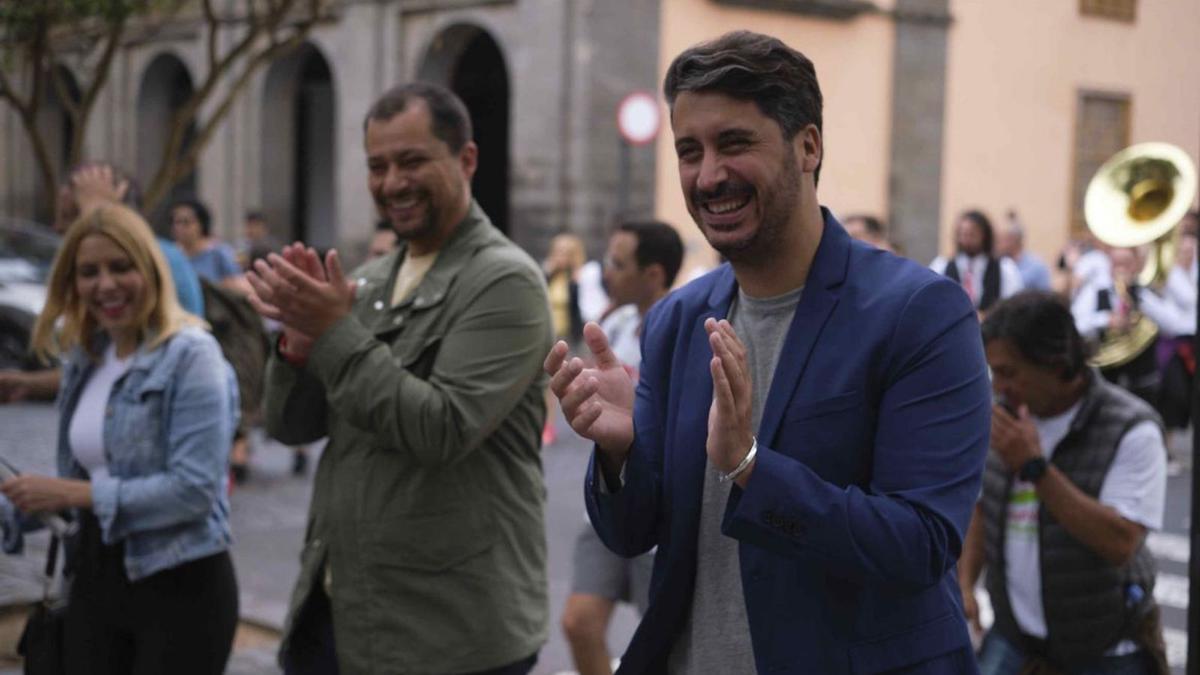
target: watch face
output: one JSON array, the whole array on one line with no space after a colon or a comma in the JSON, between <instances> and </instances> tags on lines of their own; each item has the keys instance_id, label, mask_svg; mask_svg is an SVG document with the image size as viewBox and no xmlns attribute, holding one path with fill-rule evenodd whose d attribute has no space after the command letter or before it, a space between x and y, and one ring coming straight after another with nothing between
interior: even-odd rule
<instances>
[{"instance_id":1,"label":"watch face","mask_svg":"<svg viewBox=\"0 0 1200 675\"><path fill-rule=\"evenodd\" d=\"M1019 471L1020 478L1026 481L1035 481L1042 477L1046 471L1047 467L1047 463L1044 458L1039 457L1028 461L1023 465Z\"/></svg>"}]
</instances>

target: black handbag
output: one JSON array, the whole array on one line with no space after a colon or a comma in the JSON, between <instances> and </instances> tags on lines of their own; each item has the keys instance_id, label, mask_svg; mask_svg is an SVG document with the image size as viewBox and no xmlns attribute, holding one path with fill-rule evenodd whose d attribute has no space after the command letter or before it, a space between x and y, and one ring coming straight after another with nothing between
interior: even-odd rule
<instances>
[{"instance_id":1,"label":"black handbag","mask_svg":"<svg viewBox=\"0 0 1200 675\"><path fill-rule=\"evenodd\" d=\"M51 597L51 589L55 576L60 545L60 537L52 535L47 555L42 599L33 609L27 621L16 650L24 658L24 674L29 675L65 675L65 633L66 603Z\"/></svg>"}]
</instances>

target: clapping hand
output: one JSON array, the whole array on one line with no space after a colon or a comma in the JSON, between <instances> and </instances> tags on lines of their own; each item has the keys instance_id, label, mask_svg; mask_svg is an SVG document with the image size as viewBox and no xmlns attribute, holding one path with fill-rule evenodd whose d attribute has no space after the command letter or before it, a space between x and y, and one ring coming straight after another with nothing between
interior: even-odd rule
<instances>
[{"instance_id":1,"label":"clapping hand","mask_svg":"<svg viewBox=\"0 0 1200 675\"><path fill-rule=\"evenodd\" d=\"M713 399L709 415L706 451L712 465L727 474L733 471L747 455L754 441L751 425L752 409L752 385L745 348L728 321L709 318L704 322L714 356L709 364L713 380ZM735 479L744 488L753 468L753 463Z\"/></svg>"},{"instance_id":2,"label":"clapping hand","mask_svg":"<svg viewBox=\"0 0 1200 675\"><path fill-rule=\"evenodd\" d=\"M551 376L550 389L560 401L565 415L572 428L580 435L596 443L601 451L606 470L617 473L628 455L633 439L633 423L634 383L632 377L615 356L602 330L597 324L589 322L584 328L584 339L595 360L594 367L586 367L582 359L578 357L568 359L568 348L566 342L560 341L554 345L544 363L545 371Z\"/></svg>"},{"instance_id":3,"label":"clapping hand","mask_svg":"<svg viewBox=\"0 0 1200 675\"><path fill-rule=\"evenodd\" d=\"M302 356L306 355L308 346L342 318L350 313L355 294L355 284L346 280L336 250L330 251L322 262L314 249L296 243L284 248L281 254L271 254L264 260L258 260L247 276L253 291L249 301L262 316L278 321L283 324L290 352Z\"/></svg>"}]
</instances>

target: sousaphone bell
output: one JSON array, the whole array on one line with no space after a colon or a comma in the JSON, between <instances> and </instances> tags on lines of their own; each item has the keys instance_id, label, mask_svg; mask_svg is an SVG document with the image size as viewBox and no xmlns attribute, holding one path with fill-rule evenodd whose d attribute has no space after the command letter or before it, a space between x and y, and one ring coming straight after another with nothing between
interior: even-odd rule
<instances>
[{"instance_id":1,"label":"sousaphone bell","mask_svg":"<svg viewBox=\"0 0 1200 675\"><path fill-rule=\"evenodd\" d=\"M1134 248L1149 245L1146 261L1138 277L1139 284L1154 287L1164 283L1175 258L1179 235L1178 224L1190 207L1196 194L1197 178L1195 166L1185 151L1168 143L1142 143L1122 150L1106 161L1089 183L1085 196L1084 211L1088 228L1102 242L1117 248ZM1092 364L1101 368L1118 367L1131 361L1151 345L1157 336L1159 327L1138 311L1127 331L1107 335L1092 359Z\"/></svg>"}]
</instances>

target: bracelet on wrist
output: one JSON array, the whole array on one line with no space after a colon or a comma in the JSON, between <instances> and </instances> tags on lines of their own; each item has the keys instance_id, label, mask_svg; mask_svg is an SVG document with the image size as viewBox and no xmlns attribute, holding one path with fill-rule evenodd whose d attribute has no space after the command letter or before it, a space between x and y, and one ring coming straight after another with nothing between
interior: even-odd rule
<instances>
[{"instance_id":1,"label":"bracelet on wrist","mask_svg":"<svg viewBox=\"0 0 1200 675\"><path fill-rule=\"evenodd\" d=\"M734 480L746 471L756 456L757 450L757 441L756 437L752 437L752 444L750 449L742 460L732 471L719 477L719 482L724 483Z\"/></svg>"}]
</instances>

